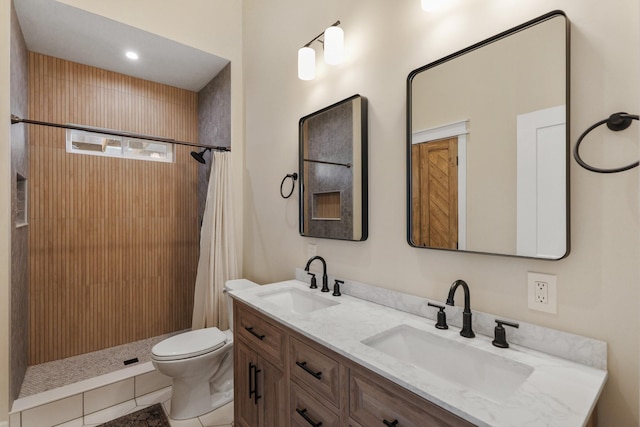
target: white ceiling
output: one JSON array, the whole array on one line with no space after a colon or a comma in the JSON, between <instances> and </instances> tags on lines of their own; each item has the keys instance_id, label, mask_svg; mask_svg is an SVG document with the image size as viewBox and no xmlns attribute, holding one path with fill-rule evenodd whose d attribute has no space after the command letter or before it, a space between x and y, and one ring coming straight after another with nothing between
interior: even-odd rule
<instances>
[{"instance_id":1,"label":"white ceiling","mask_svg":"<svg viewBox=\"0 0 640 427\"><path fill-rule=\"evenodd\" d=\"M228 60L98 15L52 0L14 0L17 15L29 50L35 52L116 72L196 92L200 90L228 64ZM127 50L135 51L140 56L137 61L128 60L124 55Z\"/></svg>"}]
</instances>

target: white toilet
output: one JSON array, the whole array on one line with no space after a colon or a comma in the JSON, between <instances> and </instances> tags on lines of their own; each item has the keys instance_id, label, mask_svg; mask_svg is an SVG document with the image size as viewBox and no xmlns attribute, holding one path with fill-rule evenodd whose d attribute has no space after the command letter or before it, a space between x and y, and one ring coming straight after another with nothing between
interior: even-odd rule
<instances>
[{"instance_id":1,"label":"white toilet","mask_svg":"<svg viewBox=\"0 0 640 427\"><path fill-rule=\"evenodd\" d=\"M226 291L233 291L260 286L245 279L227 281L225 285L225 295L227 300L230 330L221 331L215 327L190 331L165 339L153 347L151 353L152 363L158 371L173 379L173 384L170 417L177 420L193 418L209 412L233 400L233 323L232 298L226 295Z\"/></svg>"}]
</instances>

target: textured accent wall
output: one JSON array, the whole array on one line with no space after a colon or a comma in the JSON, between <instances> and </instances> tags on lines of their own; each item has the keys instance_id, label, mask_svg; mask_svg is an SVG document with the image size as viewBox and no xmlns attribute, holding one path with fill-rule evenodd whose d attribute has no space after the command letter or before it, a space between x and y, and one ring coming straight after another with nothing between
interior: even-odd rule
<instances>
[{"instance_id":1,"label":"textured accent wall","mask_svg":"<svg viewBox=\"0 0 640 427\"><path fill-rule=\"evenodd\" d=\"M9 396L11 400L18 397L27 366L28 358L28 290L29 285L28 268L28 226L16 227L16 178L18 173L24 177L29 178L28 159L27 134L26 124L13 124L11 128L12 223L11 234L11 298L10 329L11 333L10 370L10 385ZM10 62L11 72L10 99L11 113L23 117L28 114L28 94L27 90L28 74L28 53L23 35L12 2L11 3L11 53Z\"/></svg>"},{"instance_id":2,"label":"textured accent wall","mask_svg":"<svg viewBox=\"0 0 640 427\"><path fill-rule=\"evenodd\" d=\"M197 164L189 154L191 147L176 146L176 163L163 163L65 153L65 130L33 126L30 130L29 150L31 175L29 216L30 224L30 323L29 364L35 364L109 347L190 327L198 246L197 195ZM197 97L195 93L30 52L29 63L29 106L31 119L101 127L196 142L197 138Z\"/></svg>"},{"instance_id":3,"label":"textured accent wall","mask_svg":"<svg viewBox=\"0 0 640 427\"><path fill-rule=\"evenodd\" d=\"M203 89L198 92L198 143L202 145L221 146L231 147L231 64L227 64ZM206 165L198 165L198 208L199 220L203 218L208 186L208 182L211 170L211 151L205 153Z\"/></svg>"},{"instance_id":4,"label":"textured accent wall","mask_svg":"<svg viewBox=\"0 0 640 427\"><path fill-rule=\"evenodd\" d=\"M308 226L308 235L342 239L353 239L353 168L328 164L305 162L305 203L306 207L305 222ZM353 107L351 101L332 108L307 120L308 128L307 155L309 159L342 163L353 163ZM340 220L313 218L314 207L313 195L323 193L340 193Z\"/></svg>"}]
</instances>

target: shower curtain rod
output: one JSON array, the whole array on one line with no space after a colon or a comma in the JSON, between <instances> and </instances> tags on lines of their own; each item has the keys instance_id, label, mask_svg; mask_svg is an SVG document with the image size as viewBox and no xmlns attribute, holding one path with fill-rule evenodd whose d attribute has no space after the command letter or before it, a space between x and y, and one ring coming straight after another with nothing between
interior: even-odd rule
<instances>
[{"instance_id":1,"label":"shower curtain rod","mask_svg":"<svg viewBox=\"0 0 640 427\"><path fill-rule=\"evenodd\" d=\"M143 139L174 144L215 150L220 151L231 151L230 147L218 146L210 146L175 140L173 139L159 137L147 135L125 132L115 131L107 129L66 124L61 124L27 119L23 119L15 115L11 115L11 124L21 123L68 129L101 133L116 136L134 138Z\"/></svg>"}]
</instances>

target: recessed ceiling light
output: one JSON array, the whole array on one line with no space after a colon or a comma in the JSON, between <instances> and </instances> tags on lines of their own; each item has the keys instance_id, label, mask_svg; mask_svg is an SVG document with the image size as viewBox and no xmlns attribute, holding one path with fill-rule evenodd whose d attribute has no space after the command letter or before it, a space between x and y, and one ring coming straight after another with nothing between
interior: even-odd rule
<instances>
[{"instance_id":1,"label":"recessed ceiling light","mask_svg":"<svg viewBox=\"0 0 640 427\"><path fill-rule=\"evenodd\" d=\"M126 57L133 60L137 60L139 58L138 54L132 51L127 51L126 53Z\"/></svg>"}]
</instances>

